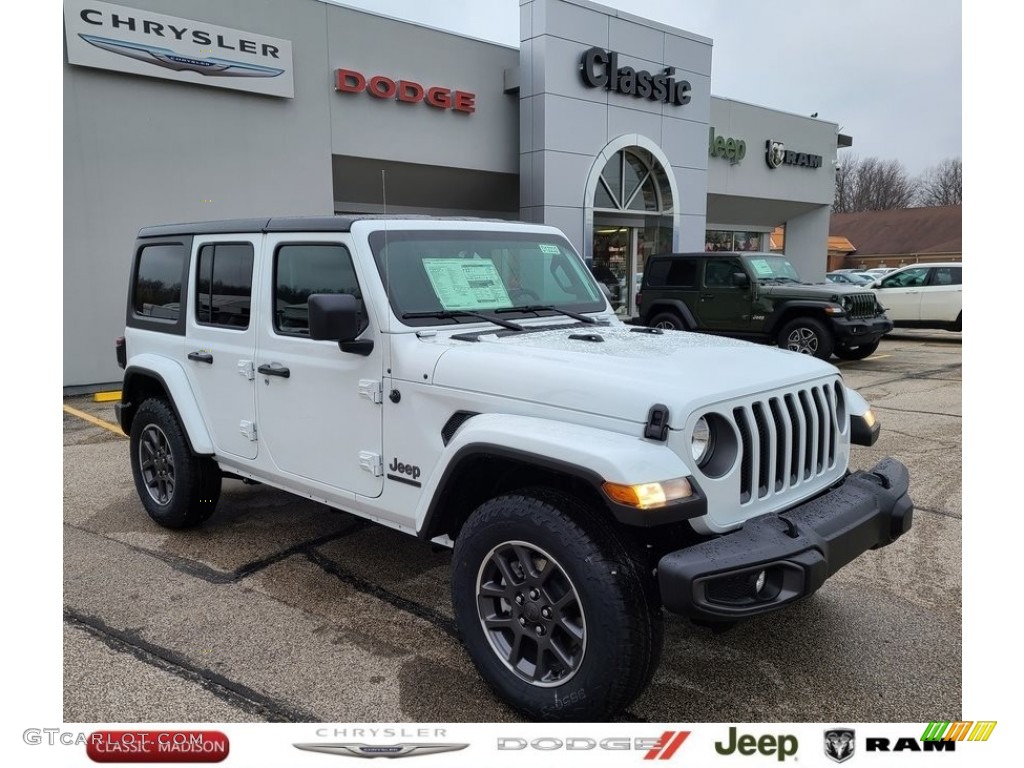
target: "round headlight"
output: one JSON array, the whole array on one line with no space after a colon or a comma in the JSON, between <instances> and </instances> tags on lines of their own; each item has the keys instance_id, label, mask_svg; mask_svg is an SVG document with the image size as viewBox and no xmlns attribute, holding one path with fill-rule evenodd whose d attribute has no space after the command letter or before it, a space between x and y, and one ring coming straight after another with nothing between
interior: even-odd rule
<instances>
[{"instance_id":1,"label":"round headlight","mask_svg":"<svg viewBox=\"0 0 1024 768\"><path fill-rule=\"evenodd\" d=\"M711 452L713 438L711 428L706 418L701 417L694 426L691 438L691 448L693 459L699 466L708 458Z\"/></svg>"}]
</instances>

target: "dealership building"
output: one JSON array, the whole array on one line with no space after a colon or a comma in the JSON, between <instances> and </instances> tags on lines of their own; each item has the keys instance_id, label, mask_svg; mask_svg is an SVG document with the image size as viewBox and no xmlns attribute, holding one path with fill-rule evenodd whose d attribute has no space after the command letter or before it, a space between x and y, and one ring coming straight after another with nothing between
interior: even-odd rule
<instances>
[{"instance_id":1,"label":"dealership building","mask_svg":"<svg viewBox=\"0 0 1024 768\"><path fill-rule=\"evenodd\" d=\"M520 0L520 46L509 47L315 0L210 3L206 0L132 0L132 5L64 0L64 385L67 391L97 389L120 382L112 340L123 332L129 263L135 234L146 225L227 218L365 212L409 213L516 219L558 226L592 267L618 284L610 295L619 315L632 316L636 283L648 255L671 250L768 250L771 230L785 226L785 252L806 279L823 279L838 146L850 145L836 124L711 95L713 40L583 0Z\"/></svg>"}]
</instances>

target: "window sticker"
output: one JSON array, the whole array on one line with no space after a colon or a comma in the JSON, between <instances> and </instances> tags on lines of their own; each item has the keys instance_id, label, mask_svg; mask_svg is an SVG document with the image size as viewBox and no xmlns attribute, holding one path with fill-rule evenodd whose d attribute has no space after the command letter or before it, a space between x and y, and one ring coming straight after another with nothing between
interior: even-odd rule
<instances>
[{"instance_id":1,"label":"window sticker","mask_svg":"<svg viewBox=\"0 0 1024 768\"><path fill-rule=\"evenodd\" d=\"M540 243L539 247L542 253L552 255L558 255L560 252L560 248L556 245L544 243Z\"/></svg>"},{"instance_id":2,"label":"window sticker","mask_svg":"<svg viewBox=\"0 0 1024 768\"><path fill-rule=\"evenodd\" d=\"M444 310L471 310L510 307L512 303L496 267L491 259L439 258L428 258L423 260L423 264L433 288Z\"/></svg>"},{"instance_id":3,"label":"window sticker","mask_svg":"<svg viewBox=\"0 0 1024 768\"><path fill-rule=\"evenodd\" d=\"M773 271L771 267L765 259L749 259L749 262L755 271L759 276L765 276L769 277L773 275Z\"/></svg>"}]
</instances>

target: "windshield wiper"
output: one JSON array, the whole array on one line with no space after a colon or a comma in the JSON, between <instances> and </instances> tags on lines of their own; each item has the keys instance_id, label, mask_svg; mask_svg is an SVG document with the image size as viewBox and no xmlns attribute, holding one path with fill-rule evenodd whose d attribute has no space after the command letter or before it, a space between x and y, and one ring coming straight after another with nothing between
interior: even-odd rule
<instances>
[{"instance_id":1,"label":"windshield wiper","mask_svg":"<svg viewBox=\"0 0 1024 768\"><path fill-rule=\"evenodd\" d=\"M552 305L528 305L522 306L505 307L495 310L495 313L503 313L519 311L525 311L537 313L541 311L553 311L589 324L595 324L599 322L596 318L571 311Z\"/></svg>"},{"instance_id":2,"label":"windshield wiper","mask_svg":"<svg viewBox=\"0 0 1024 768\"><path fill-rule=\"evenodd\" d=\"M499 318L489 314L466 310L436 310L438 311L415 312L407 312L402 314L402 319L428 318L449 319L461 317L473 317L485 320L510 330L521 331L526 330L523 326L514 322Z\"/></svg>"}]
</instances>

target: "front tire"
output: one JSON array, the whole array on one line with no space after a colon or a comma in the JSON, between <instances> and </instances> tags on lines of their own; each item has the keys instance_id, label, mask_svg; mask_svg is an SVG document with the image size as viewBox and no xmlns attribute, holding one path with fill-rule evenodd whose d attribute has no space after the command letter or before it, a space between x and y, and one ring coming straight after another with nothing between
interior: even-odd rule
<instances>
[{"instance_id":1,"label":"front tire","mask_svg":"<svg viewBox=\"0 0 1024 768\"><path fill-rule=\"evenodd\" d=\"M673 312L663 312L654 316L648 324L651 327L666 330L677 330L682 331L687 329L685 322L678 315Z\"/></svg>"},{"instance_id":2,"label":"front tire","mask_svg":"<svg viewBox=\"0 0 1024 768\"><path fill-rule=\"evenodd\" d=\"M834 346L834 341L831 333L824 323L814 317L799 317L786 324L778 334L777 343L780 348L814 356L820 359L827 360L831 357Z\"/></svg>"},{"instance_id":3,"label":"front tire","mask_svg":"<svg viewBox=\"0 0 1024 768\"><path fill-rule=\"evenodd\" d=\"M150 517L161 526L174 529L194 527L207 520L216 508L221 486L221 474L218 466L210 458L194 454L174 412L166 401L158 398L144 400L132 420L130 440L131 465L137 490L143 505Z\"/></svg>"},{"instance_id":4,"label":"front tire","mask_svg":"<svg viewBox=\"0 0 1024 768\"><path fill-rule=\"evenodd\" d=\"M877 339L875 342L851 347L839 347L835 349L834 354L839 358L845 360L859 360L867 358L876 351L880 343Z\"/></svg>"},{"instance_id":5,"label":"front tire","mask_svg":"<svg viewBox=\"0 0 1024 768\"><path fill-rule=\"evenodd\" d=\"M651 680L661 648L661 614L642 570L612 529L575 498L545 489L533 489L490 499L474 511L458 535L453 552L452 596L460 637L482 677L501 698L531 720L604 721L625 709Z\"/></svg>"}]
</instances>

